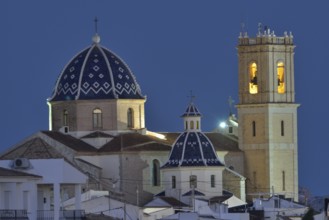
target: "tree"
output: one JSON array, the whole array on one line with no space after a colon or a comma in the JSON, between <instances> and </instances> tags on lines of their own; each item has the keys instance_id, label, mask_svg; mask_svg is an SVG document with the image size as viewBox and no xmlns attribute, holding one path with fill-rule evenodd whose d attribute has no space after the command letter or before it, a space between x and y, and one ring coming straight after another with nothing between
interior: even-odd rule
<instances>
[{"instance_id":1,"label":"tree","mask_svg":"<svg viewBox=\"0 0 329 220\"><path fill-rule=\"evenodd\" d=\"M314 216L313 218L314 214L314 212L313 208L309 208L309 209L305 215L303 216L302 220L314 220Z\"/></svg>"}]
</instances>

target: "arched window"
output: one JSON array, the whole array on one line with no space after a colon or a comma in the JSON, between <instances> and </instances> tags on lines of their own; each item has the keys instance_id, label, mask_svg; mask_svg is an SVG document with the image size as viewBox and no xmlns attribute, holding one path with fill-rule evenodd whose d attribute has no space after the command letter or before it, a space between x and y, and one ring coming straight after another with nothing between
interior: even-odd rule
<instances>
[{"instance_id":1,"label":"arched window","mask_svg":"<svg viewBox=\"0 0 329 220\"><path fill-rule=\"evenodd\" d=\"M99 109L97 108L93 110L93 128L102 128L102 111Z\"/></svg>"},{"instance_id":2,"label":"arched window","mask_svg":"<svg viewBox=\"0 0 329 220\"><path fill-rule=\"evenodd\" d=\"M257 64L254 62L252 62L249 66L249 90L250 94L256 94L258 93L258 89L257 72Z\"/></svg>"},{"instance_id":3,"label":"arched window","mask_svg":"<svg viewBox=\"0 0 329 220\"><path fill-rule=\"evenodd\" d=\"M68 126L68 112L69 111L65 110L63 112L63 126Z\"/></svg>"},{"instance_id":4,"label":"arched window","mask_svg":"<svg viewBox=\"0 0 329 220\"><path fill-rule=\"evenodd\" d=\"M197 176L195 175L191 175L190 178L190 188L197 188Z\"/></svg>"},{"instance_id":5,"label":"arched window","mask_svg":"<svg viewBox=\"0 0 329 220\"><path fill-rule=\"evenodd\" d=\"M190 129L194 129L194 121L190 121Z\"/></svg>"},{"instance_id":6,"label":"arched window","mask_svg":"<svg viewBox=\"0 0 329 220\"><path fill-rule=\"evenodd\" d=\"M189 129L188 128L188 122L186 120L185 125L185 130Z\"/></svg>"},{"instance_id":7,"label":"arched window","mask_svg":"<svg viewBox=\"0 0 329 220\"><path fill-rule=\"evenodd\" d=\"M160 165L159 161L155 159L154 161L153 159L153 171L152 169L153 177L153 186L160 186L161 177L160 176Z\"/></svg>"},{"instance_id":8,"label":"arched window","mask_svg":"<svg viewBox=\"0 0 329 220\"><path fill-rule=\"evenodd\" d=\"M129 108L127 112L127 127L129 128L133 128L134 126L134 113L132 108Z\"/></svg>"},{"instance_id":9,"label":"arched window","mask_svg":"<svg viewBox=\"0 0 329 220\"><path fill-rule=\"evenodd\" d=\"M196 129L199 129L199 121L196 121Z\"/></svg>"},{"instance_id":10,"label":"arched window","mask_svg":"<svg viewBox=\"0 0 329 220\"><path fill-rule=\"evenodd\" d=\"M285 93L285 87L284 76L285 78L284 69L284 63L282 62L278 62L277 65L277 83L278 93L282 94Z\"/></svg>"}]
</instances>

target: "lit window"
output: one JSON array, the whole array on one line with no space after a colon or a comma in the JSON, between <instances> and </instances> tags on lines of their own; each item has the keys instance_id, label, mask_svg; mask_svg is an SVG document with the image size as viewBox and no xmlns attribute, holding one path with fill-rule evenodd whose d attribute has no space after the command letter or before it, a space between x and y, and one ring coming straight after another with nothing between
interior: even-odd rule
<instances>
[{"instance_id":1,"label":"lit window","mask_svg":"<svg viewBox=\"0 0 329 220\"><path fill-rule=\"evenodd\" d=\"M102 112L101 110L97 108L98 109L94 109L93 112L93 127L96 128L102 128Z\"/></svg>"},{"instance_id":2,"label":"lit window","mask_svg":"<svg viewBox=\"0 0 329 220\"><path fill-rule=\"evenodd\" d=\"M68 112L69 111L65 110L63 112L63 126L68 126Z\"/></svg>"},{"instance_id":3,"label":"lit window","mask_svg":"<svg viewBox=\"0 0 329 220\"><path fill-rule=\"evenodd\" d=\"M278 93L283 94L285 91L284 73L284 64L283 62L279 62L277 65L277 78L278 84L277 82Z\"/></svg>"},{"instance_id":4,"label":"lit window","mask_svg":"<svg viewBox=\"0 0 329 220\"><path fill-rule=\"evenodd\" d=\"M211 175L211 187L214 188L215 188L215 175Z\"/></svg>"},{"instance_id":5,"label":"lit window","mask_svg":"<svg viewBox=\"0 0 329 220\"><path fill-rule=\"evenodd\" d=\"M158 160L153 160L153 186L160 186L160 164Z\"/></svg>"},{"instance_id":6,"label":"lit window","mask_svg":"<svg viewBox=\"0 0 329 220\"><path fill-rule=\"evenodd\" d=\"M132 108L129 108L127 112L127 127L129 128L133 128L134 126L134 113Z\"/></svg>"},{"instance_id":7,"label":"lit window","mask_svg":"<svg viewBox=\"0 0 329 220\"><path fill-rule=\"evenodd\" d=\"M185 125L185 130L189 129L188 128L188 122L186 120Z\"/></svg>"},{"instance_id":8,"label":"lit window","mask_svg":"<svg viewBox=\"0 0 329 220\"><path fill-rule=\"evenodd\" d=\"M250 94L256 94L258 93L258 89L257 74L257 64L254 62L249 65L249 90Z\"/></svg>"},{"instance_id":9,"label":"lit window","mask_svg":"<svg viewBox=\"0 0 329 220\"><path fill-rule=\"evenodd\" d=\"M199 129L199 121L196 121L196 129Z\"/></svg>"},{"instance_id":10,"label":"lit window","mask_svg":"<svg viewBox=\"0 0 329 220\"><path fill-rule=\"evenodd\" d=\"M191 175L190 178L190 188L197 188L197 176L195 175Z\"/></svg>"},{"instance_id":11,"label":"lit window","mask_svg":"<svg viewBox=\"0 0 329 220\"><path fill-rule=\"evenodd\" d=\"M176 188L176 177L174 176L172 176L172 187L173 189Z\"/></svg>"}]
</instances>

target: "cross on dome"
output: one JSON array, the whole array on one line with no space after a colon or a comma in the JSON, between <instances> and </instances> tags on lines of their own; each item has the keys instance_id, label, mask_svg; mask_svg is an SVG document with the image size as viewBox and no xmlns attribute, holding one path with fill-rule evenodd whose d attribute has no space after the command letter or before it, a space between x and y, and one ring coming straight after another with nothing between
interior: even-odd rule
<instances>
[{"instance_id":1,"label":"cross on dome","mask_svg":"<svg viewBox=\"0 0 329 220\"><path fill-rule=\"evenodd\" d=\"M100 36L98 34L98 19L96 16L94 20L95 26L95 34L92 39L93 43L97 44L100 43Z\"/></svg>"}]
</instances>

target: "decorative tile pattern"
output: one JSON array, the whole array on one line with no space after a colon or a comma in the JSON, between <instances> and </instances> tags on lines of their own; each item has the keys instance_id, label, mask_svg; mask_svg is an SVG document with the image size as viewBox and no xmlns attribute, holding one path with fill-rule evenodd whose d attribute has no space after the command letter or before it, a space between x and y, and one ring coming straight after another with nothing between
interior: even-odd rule
<instances>
[{"instance_id":1,"label":"decorative tile pattern","mask_svg":"<svg viewBox=\"0 0 329 220\"><path fill-rule=\"evenodd\" d=\"M196 107L193 103L190 103L183 115L180 117L195 116L202 116L198 109Z\"/></svg>"},{"instance_id":2,"label":"decorative tile pattern","mask_svg":"<svg viewBox=\"0 0 329 220\"><path fill-rule=\"evenodd\" d=\"M169 159L163 167L179 167L184 166L182 167L197 166L224 166L219 160L212 144L208 138L201 132L183 132L177 139L173 145L173 147L169 157Z\"/></svg>"},{"instance_id":3,"label":"decorative tile pattern","mask_svg":"<svg viewBox=\"0 0 329 220\"><path fill-rule=\"evenodd\" d=\"M64 69L59 77L50 101L98 99L144 99L139 86L133 74L123 60L107 49L102 47L97 44L95 44L84 50L74 57Z\"/></svg>"}]
</instances>

